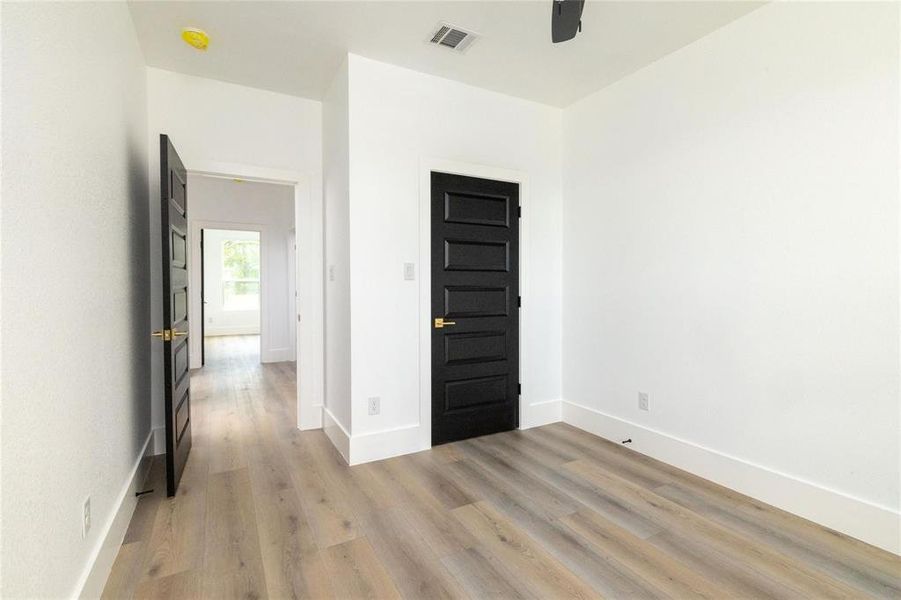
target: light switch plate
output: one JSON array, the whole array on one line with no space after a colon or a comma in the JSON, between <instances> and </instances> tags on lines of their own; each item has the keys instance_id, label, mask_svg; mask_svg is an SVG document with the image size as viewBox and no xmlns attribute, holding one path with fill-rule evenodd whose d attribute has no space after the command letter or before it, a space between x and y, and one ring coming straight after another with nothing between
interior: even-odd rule
<instances>
[{"instance_id":1,"label":"light switch plate","mask_svg":"<svg viewBox=\"0 0 901 600\"><path fill-rule=\"evenodd\" d=\"M404 263L404 280L410 281L415 280L415 263Z\"/></svg>"}]
</instances>

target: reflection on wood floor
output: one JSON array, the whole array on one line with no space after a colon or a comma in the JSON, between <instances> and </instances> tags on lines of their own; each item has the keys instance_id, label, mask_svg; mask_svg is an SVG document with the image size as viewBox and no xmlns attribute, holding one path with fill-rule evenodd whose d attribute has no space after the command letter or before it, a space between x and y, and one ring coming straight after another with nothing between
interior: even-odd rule
<instances>
[{"instance_id":1,"label":"reflection on wood floor","mask_svg":"<svg viewBox=\"0 0 901 600\"><path fill-rule=\"evenodd\" d=\"M421 453L348 468L321 431L299 432L295 427L294 363L260 364L245 338L212 338L208 346L207 365L192 377L194 447L177 497L166 499L162 461L154 461L155 494L141 499L104 592L107 598L457 598L597 598L776 598L901 597L901 559L560 423L443 446Z\"/></svg>"}]
</instances>

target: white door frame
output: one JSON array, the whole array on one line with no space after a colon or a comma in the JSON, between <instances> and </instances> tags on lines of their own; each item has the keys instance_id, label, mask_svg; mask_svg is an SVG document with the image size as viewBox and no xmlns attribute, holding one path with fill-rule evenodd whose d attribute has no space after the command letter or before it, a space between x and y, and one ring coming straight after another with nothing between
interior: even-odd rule
<instances>
[{"instance_id":1,"label":"white door frame","mask_svg":"<svg viewBox=\"0 0 901 600\"><path fill-rule=\"evenodd\" d=\"M324 381L323 292L323 224L322 196L314 193L314 176L297 172L233 163L194 161L189 174L271 183L292 185L294 189L295 205L295 224L297 252L295 256L298 309L296 344L297 412L297 427L304 430L321 428Z\"/></svg>"},{"instance_id":2,"label":"white door frame","mask_svg":"<svg viewBox=\"0 0 901 600\"><path fill-rule=\"evenodd\" d=\"M290 230L286 248L288 256L289 271L288 284L288 299L287 303L289 320L294 325L289 330L290 338L289 342L290 348L290 361L296 361L297 353L297 327L299 311L297 289L297 245L296 226Z\"/></svg>"},{"instance_id":3,"label":"white door frame","mask_svg":"<svg viewBox=\"0 0 901 600\"><path fill-rule=\"evenodd\" d=\"M260 351L260 362L267 362L264 350L264 340L268 340L271 333L267 319L268 315L264 299L267 295L270 283L269 278L269 254L266 243L269 239L270 233L265 224L189 219L189 244L188 267L190 280L189 289L200 290L202 283L200 266L205 257L200 248L200 231L205 230L250 231L259 233L260 251L260 303L259 307ZM202 345L205 339L200 335L201 325L196 317L203 314L199 292L192 292L188 302L189 325L189 347L190 369L201 368Z\"/></svg>"},{"instance_id":4,"label":"white door frame","mask_svg":"<svg viewBox=\"0 0 901 600\"><path fill-rule=\"evenodd\" d=\"M531 291L529 285L529 226L528 211L530 187L528 174L521 171L437 158L425 157L420 160L420 212L419 259L420 271L419 288L420 296L419 309L420 325L419 329L420 395L419 443L422 450L431 447L432 412L431 407L431 340L432 332L431 297L431 172L440 172L515 183L519 184L519 199L523 218L519 220L520 233L519 246L519 284L523 305L519 312L520 344L520 380L522 391L519 401L519 428L524 429L533 426L536 420L528 400L531 389L530 369L527 363L528 353L523 350L527 339L521 333L527 330L530 316L527 309L531 304Z\"/></svg>"}]
</instances>

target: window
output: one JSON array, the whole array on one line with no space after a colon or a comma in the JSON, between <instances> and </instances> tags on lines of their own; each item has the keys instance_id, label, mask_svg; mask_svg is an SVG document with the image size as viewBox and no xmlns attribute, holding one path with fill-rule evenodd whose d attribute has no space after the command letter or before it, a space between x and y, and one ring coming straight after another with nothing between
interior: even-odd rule
<instances>
[{"instance_id":1,"label":"window","mask_svg":"<svg viewBox=\"0 0 901 600\"><path fill-rule=\"evenodd\" d=\"M222 244L222 255L223 259L222 272L223 310L232 311L258 310L260 305L260 245L258 240L224 240Z\"/></svg>"}]
</instances>

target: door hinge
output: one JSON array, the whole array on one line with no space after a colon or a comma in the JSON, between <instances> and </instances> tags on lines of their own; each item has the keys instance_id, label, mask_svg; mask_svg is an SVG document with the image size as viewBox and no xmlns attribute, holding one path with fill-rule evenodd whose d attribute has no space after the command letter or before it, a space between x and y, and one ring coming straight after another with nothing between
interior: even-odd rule
<instances>
[{"instance_id":1,"label":"door hinge","mask_svg":"<svg viewBox=\"0 0 901 600\"><path fill-rule=\"evenodd\" d=\"M522 301L521 296L518 296L517 301L517 306L520 307L522 306Z\"/></svg>"},{"instance_id":2,"label":"door hinge","mask_svg":"<svg viewBox=\"0 0 901 600\"><path fill-rule=\"evenodd\" d=\"M521 206L518 206L518 218L521 218L522 216L522 210Z\"/></svg>"},{"instance_id":3,"label":"door hinge","mask_svg":"<svg viewBox=\"0 0 901 600\"><path fill-rule=\"evenodd\" d=\"M522 387L521 383L518 383L517 387L518 391L518 395L521 395L522 391Z\"/></svg>"}]
</instances>

